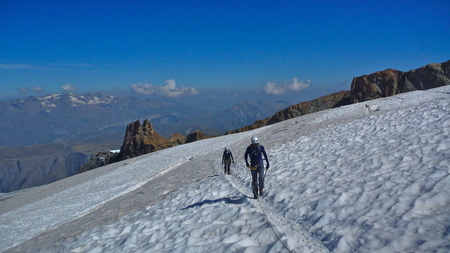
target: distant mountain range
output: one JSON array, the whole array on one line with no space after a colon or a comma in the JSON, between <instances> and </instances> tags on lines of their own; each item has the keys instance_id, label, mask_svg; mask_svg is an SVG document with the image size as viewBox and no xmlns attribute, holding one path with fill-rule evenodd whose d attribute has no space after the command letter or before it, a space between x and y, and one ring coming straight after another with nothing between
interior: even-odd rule
<instances>
[{"instance_id":1,"label":"distant mountain range","mask_svg":"<svg viewBox=\"0 0 450 253\"><path fill-rule=\"evenodd\" d=\"M268 102L242 102L225 111L214 113L205 109L183 106L173 103L142 99L130 96L112 96L97 92L79 95L68 93L56 94L40 97L30 97L24 100L17 100L0 103L0 132L5 133L0 136L0 147L8 146L12 147L25 146L47 143L58 143L71 140L79 141L96 139L97 142L103 140L108 143L110 139L119 140L116 144L120 146L124 131L128 124L139 119L149 119L162 136L169 136L174 133L181 133L185 135L198 129L209 134L221 134L253 122L257 119L266 117L288 106L287 102L272 103Z\"/></svg>"}]
</instances>

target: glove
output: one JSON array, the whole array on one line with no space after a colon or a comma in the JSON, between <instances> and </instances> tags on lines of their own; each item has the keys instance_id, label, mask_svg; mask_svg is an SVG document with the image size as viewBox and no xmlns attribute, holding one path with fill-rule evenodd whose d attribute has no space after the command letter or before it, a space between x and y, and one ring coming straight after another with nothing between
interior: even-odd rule
<instances>
[{"instance_id":1,"label":"glove","mask_svg":"<svg viewBox=\"0 0 450 253\"><path fill-rule=\"evenodd\" d=\"M268 162L266 165L266 170L269 170L270 166Z\"/></svg>"},{"instance_id":2,"label":"glove","mask_svg":"<svg viewBox=\"0 0 450 253\"><path fill-rule=\"evenodd\" d=\"M236 162L232 161L233 164Z\"/></svg>"},{"instance_id":3,"label":"glove","mask_svg":"<svg viewBox=\"0 0 450 253\"><path fill-rule=\"evenodd\" d=\"M247 161L246 163L246 167L250 167L249 163Z\"/></svg>"}]
</instances>

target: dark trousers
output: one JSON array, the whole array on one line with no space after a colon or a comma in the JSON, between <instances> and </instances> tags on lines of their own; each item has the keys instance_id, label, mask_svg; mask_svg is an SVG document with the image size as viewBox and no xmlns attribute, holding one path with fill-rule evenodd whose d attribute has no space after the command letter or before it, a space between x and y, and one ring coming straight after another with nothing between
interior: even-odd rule
<instances>
[{"instance_id":1,"label":"dark trousers","mask_svg":"<svg viewBox=\"0 0 450 253\"><path fill-rule=\"evenodd\" d=\"M225 160L224 165L224 174L226 174L230 175L230 170L231 160Z\"/></svg>"},{"instance_id":2,"label":"dark trousers","mask_svg":"<svg viewBox=\"0 0 450 253\"><path fill-rule=\"evenodd\" d=\"M258 190L260 190L264 189L264 170L263 163L261 160L261 162L253 164L252 163L252 167L257 166L256 170L251 170L252 180L252 185L254 193L258 194Z\"/></svg>"}]
</instances>

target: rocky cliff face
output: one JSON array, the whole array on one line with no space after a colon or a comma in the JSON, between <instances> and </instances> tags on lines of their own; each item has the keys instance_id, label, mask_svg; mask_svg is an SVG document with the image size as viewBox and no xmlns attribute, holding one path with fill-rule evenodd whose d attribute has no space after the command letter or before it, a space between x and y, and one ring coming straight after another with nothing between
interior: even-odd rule
<instances>
[{"instance_id":1,"label":"rocky cliff face","mask_svg":"<svg viewBox=\"0 0 450 253\"><path fill-rule=\"evenodd\" d=\"M86 163L88 160L88 156L82 153L72 151L69 149L67 150L62 150L61 152L39 157L40 158L33 157L18 159L10 159L0 162L0 192L9 192L27 188L51 183L76 174L79 166Z\"/></svg>"},{"instance_id":2,"label":"rocky cliff face","mask_svg":"<svg viewBox=\"0 0 450 253\"><path fill-rule=\"evenodd\" d=\"M390 69L373 73L369 75L364 75L353 79L351 86L351 94L350 99L351 103L361 102L390 96L406 92L418 90L424 90L438 87L450 84L450 60L441 64L430 64L423 67L406 72Z\"/></svg>"},{"instance_id":3,"label":"rocky cliff face","mask_svg":"<svg viewBox=\"0 0 450 253\"><path fill-rule=\"evenodd\" d=\"M354 78L351 85L351 90L338 92L309 101L296 104L278 112L274 115L265 119L256 121L254 124L246 126L237 130L226 132L228 134L246 131L272 124L303 115L323 110L341 106L390 96L410 91L430 89L446 85L450 85L450 60L441 64L432 63L423 67L406 72L390 69Z\"/></svg>"}]
</instances>

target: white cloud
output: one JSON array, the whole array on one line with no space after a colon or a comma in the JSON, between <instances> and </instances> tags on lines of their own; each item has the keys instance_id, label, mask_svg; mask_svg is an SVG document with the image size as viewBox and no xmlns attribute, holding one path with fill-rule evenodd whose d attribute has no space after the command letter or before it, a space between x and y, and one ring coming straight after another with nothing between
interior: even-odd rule
<instances>
[{"instance_id":1,"label":"white cloud","mask_svg":"<svg viewBox=\"0 0 450 253\"><path fill-rule=\"evenodd\" d=\"M28 93L31 91L27 88L23 87L19 88L18 87L18 91L22 93Z\"/></svg>"},{"instance_id":2,"label":"white cloud","mask_svg":"<svg viewBox=\"0 0 450 253\"><path fill-rule=\"evenodd\" d=\"M78 89L78 88L79 87L68 84L63 85L65 86L61 86L61 90L62 89L66 91L70 91Z\"/></svg>"},{"instance_id":3,"label":"white cloud","mask_svg":"<svg viewBox=\"0 0 450 253\"><path fill-rule=\"evenodd\" d=\"M285 83L278 84L274 82L270 82L265 85L264 90L267 94L277 95L281 95L287 92L292 91L300 91L305 89L309 87L311 82L308 79L306 82L300 81L299 82L298 78L293 78L293 83L289 84Z\"/></svg>"},{"instance_id":4,"label":"white cloud","mask_svg":"<svg viewBox=\"0 0 450 253\"><path fill-rule=\"evenodd\" d=\"M267 94L280 95L286 92L286 88L281 85L278 85L274 82L268 82L264 88L264 89Z\"/></svg>"},{"instance_id":5,"label":"white cloud","mask_svg":"<svg viewBox=\"0 0 450 253\"><path fill-rule=\"evenodd\" d=\"M130 85L130 90L134 93L146 95L152 95L152 94L169 97L177 97L181 95L195 95L199 93L195 88L183 87L177 87L175 79L168 79L165 81L166 85L164 86L155 86L151 83L141 84L134 84Z\"/></svg>"},{"instance_id":6,"label":"white cloud","mask_svg":"<svg viewBox=\"0 0 450 253\"><path fill-rule=\"evenodd\" d=\"M154 93L155 91L152 84L150 83L146 83L148 84L132 84L131 83L130 88L133 93L146 95L150 95Z\"/></svg>"},{"instance_id":7,"label":"white cloud","mask_svg":"<svg viewBox=\"0 0 450 253\"><path fill-rule=\"evenodd\" d=\"M293 83L287 86L288 90L299 91L303 90L309 87L310 83L310 80L305 81L307 82L300 81L299 83L298 78L293 78Z\"/></svg>"},{"instance_id":8,"label":"white cloud","mask_svg":"<svg viewBox=\"0 0 450 253\"><path fill-rule=\"evenodd\" d=\"M43 92L44 88L43 87L33 86L32 86L31 90L37 93Z\"/></svg>"},{"instance_id":9,"label":"white cloud","mask_svg":"<svg viewBox=\"0 0 450 253\"><path fill-rule=\"evenodd\" d=\"M35 87L34 85L29 88L23 87L18 88L18 91L21 93L32 93L30 92L40 93L44 91L44 87L36 86Z\"/></svg>"}]
</instances>

